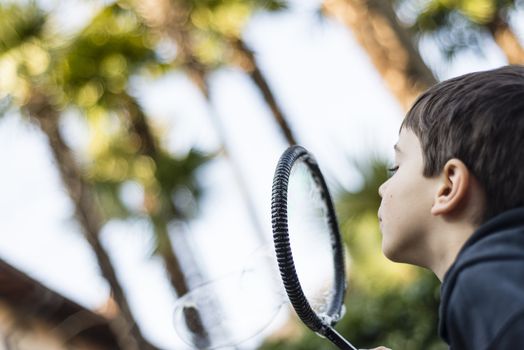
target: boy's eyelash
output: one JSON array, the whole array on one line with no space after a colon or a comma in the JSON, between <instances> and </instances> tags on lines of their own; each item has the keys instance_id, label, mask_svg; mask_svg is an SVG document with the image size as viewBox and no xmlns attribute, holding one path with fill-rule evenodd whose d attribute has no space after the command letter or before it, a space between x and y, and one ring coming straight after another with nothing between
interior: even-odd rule
<instances>
[{"instance_id":1,"label":"boy's eyelash","mask_svg":"<svg viewBox=\"0 0 524 350\"><path fill-rule=\"evenodd\" d=\"M388 168L388 172L393 173L394 173L398 170L399 166L393 166L395 167Z\"/></svg>"}]
</instances>

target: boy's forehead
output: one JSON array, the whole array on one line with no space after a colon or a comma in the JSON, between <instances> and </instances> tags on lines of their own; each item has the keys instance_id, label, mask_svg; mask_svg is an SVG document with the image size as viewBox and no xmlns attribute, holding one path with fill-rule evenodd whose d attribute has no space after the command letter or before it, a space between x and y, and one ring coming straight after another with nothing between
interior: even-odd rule
<instances>
[{"instance_id":1,"label":"boy's forehead","mask_svg":"<svg viewBox=\"0 0 524 350\"><path fill-rule=\"evenodd\" d=\"M394 146L393 145L394 150L397 155L402 155L410 152L410 149L418 145L418 139L414 132L409 129L404 128L400 131L398 140Z\"/></svg>"},{"instance_id":2,"label":"boy's forehead","mask_svg":"<svg viewBox=\"0 0 524 350\"><path fill-rule=\"evenodd\" d=\"M393 148L396 154L402 154L403 152L403 145L406 141L406 129L404 128L402 128L399 133L397 142L394 144Z\"/></svg>"}]
</instances>

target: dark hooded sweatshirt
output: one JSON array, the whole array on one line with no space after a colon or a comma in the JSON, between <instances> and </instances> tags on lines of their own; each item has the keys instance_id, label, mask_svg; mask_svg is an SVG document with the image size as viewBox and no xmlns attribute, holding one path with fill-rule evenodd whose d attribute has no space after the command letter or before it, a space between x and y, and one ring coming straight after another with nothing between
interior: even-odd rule
<instances>
[{"instance_id":1,"label":"dark hooded sweatshirt","mask_svg":"<svg viewBox=\"0 0 524 350\"><path fill-rule=\"evenodd\" d=\"M439 330L441 336L450 346L451 350L513 350L524 349L524 207L510 210L491 219L482 225L467 241L445 276L441 289L440 319Z\"/></svg>"}]
</instances>

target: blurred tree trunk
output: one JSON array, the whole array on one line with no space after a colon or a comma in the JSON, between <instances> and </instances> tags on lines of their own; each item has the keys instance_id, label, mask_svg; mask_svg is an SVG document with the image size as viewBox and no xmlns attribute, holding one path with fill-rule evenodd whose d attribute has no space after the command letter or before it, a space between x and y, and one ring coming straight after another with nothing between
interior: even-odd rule
<instances>
[{"instance_id":1,"label":"blurred tree trunk","mask_svg":"<svg viewBox=\"0 0 524 350\"><path fill-rule=\"evenodd\" d=\"M409 109L418 95L437 82L433 74L423 61L411 35L400 23L389 0L323 0L323 12L336 18L351 29L357 41L367 53L376 68L390 90L405 110Z\"/></svg>"},{"instance_id":2,"label":"blurred tree trunk","mask_svg":"<svg viewBox=\"0 0 524 350\"><path fill-rule=\"evenodd\" d=\"M159 198L160 207L156 213L150 213L155 228L157 251L162 258L171 285L174 289L178 296L183 296L190 290L178 256L175 252L170 238L168 234L168 226L169 222L178 216L175 208L170 198L166 198L166 191L162 190ZM130 132L134 133L139 138L141 146L140 153L149 157L157 163L161 161L155 139L151 132L145 116L141 108L133 97L126 94L122 94L119 99L122 103L121 108L127 115L131 128Z\"/></svg>"},{"instance_id":3,"label":"blurred tree trunk","mask_svg":"<svg viewBox=\"0 0 524 350\"><path fill-rule=\"evenodd\" d=\"M487 28L491 34L494 40L504 53L507 59L509 64L524 64L524 49L515 33L513 32L506 19L499 14L494 20L487 24Z\"/></svg>"},{"instance_id":4,"label":"blurred tree trunk","mask_svg":"<svg viewBox=\"0 0 524 350\"><path fill-rule=\"evenodd\" d=\"M49 97L40 91L33 89L28 102L23 108L33 122L38 125L47 137L53 155L63 182L67 189L70 197L74 204L76 217L83 230L84 236L94 252L103 276L110 286L114 298L119 308L119 312L116 318L111 322L111 326L118 339L121 349L128 350L153 350L157 349L144 338L133 316L124 291L119 281L115 270L105 249L100 241L99 236L103 223L91 190L88 184L82 179L82 175L76 164L73 154L63 139L58 127L59 112L49 101Z\"/></svg>"},{"instance_id":5,"label":"blurred tree trunk","mask_svg":"<svg viewBox=\"0 0 524 350\"><path fill-rule=\"evenodd\" d=\"M158 183L161 189L159 196L158 194L159 208L149 213L153 224L156 243L156 252L161 258L167 273L169 282L179 298L190 291L190 287L179 258L174 247L169 233L168 226L170 222L179 216L175 207L171 199L169 191L162 189L162 184ZM131 128L130 132L135 134L139 138L141 146L140 153L149 157L154 160L155 164L162 161L160 155L155 139L151 131L146 118L141 108L133 97L127 94L122 94L119 96L122 103L121 108L127 115ZM209 340L201 316L198 311L194 311L190 319L187 319L188 325L197 335L194 340L199 349L209 346Z\"/></svg>"},{"instance_id":6,"label":"blurred tree trunk","mask_svg":"<svg viewBox=\"0 0 524 350\"><path fill-rule=\"evenodd\" d=\"M265 236L262 225L256 213L256 208L250 196L247 183L245 180L240 167L234 159L231 154L224 128L213 106L207 80L208 69L196 58L193 52L190 34L190 30L188 27L190 13L188 8L184 4L179 1L157 0L149 0L134 3L139 14L152 29L158 31L160 35L166 36L174 41L177 45L177 63L181 65L187 75L203 95L207 103L209 115L222 145L222 151L225 157L228 161L231 167L255 231L261 240L265 243Z\"/></svg>"},{"instance_id":7,"label":"blurred tree trunk","mask_svg":"<svg viewBox=\"0 0 524 350\"><path fill-rule=\"evenodd\" d=\"M236 56L235 63L245 71L249 76L262 95L266 103L269 107L272 113L274 119L289 145L293 145L297 144L297 140L290 127L286 117L273 92L265 76L259 66L254 53L241 38L231 38L230 42L232 46L236 51Z\"/></svg>"}]
</instances>

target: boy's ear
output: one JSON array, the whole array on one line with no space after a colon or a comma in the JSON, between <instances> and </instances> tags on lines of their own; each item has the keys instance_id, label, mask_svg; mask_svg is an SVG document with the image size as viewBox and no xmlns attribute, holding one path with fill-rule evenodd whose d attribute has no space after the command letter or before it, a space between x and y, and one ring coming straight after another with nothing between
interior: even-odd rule
<instances>
[{"instance_id":1,"label":"boy's ear","mask_svg":"<svg viewBox=\"0 0 524 350\"><path fill-rule=\"evenodd\" d=\"M435 199L430 212L435 216L449 214L458 209L465 199L470 183L470 172L464 163L458 159L454 158L447 161L440 175L440 180L437 185L437 190L435 194Z\"/></svg>"}]
</instances>

